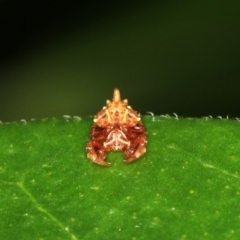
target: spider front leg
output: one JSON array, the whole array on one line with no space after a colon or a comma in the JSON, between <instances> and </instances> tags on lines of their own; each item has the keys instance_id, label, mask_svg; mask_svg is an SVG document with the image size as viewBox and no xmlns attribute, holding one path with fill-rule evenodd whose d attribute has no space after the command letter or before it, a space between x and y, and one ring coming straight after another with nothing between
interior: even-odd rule
<instances>
[{"instance_id":1,"label":"spider front leg","mask_svg":"<svg viewBox=\"0 0 240 240\"><path fill-rule=\"evenodd\" d=\"M143 125L139 125L138 127L137 125L137 130L136 132L134 128L129 131L129 135L131 135L131 143L129 147L125 150L125 154L126 160L123 162L128 163L129 163L136 160L140 157L146 152L146 148L147 142L146 135L147 133L144 128Z\"/></svg>"},{"instance_id":2,"label":"spider front leg","mask_svg":"<svg viewBox=\"0 0 240 240\"><path fill-rule=\"evenodd\" d=\"M100 164L98 165L108 166L111 164L103 160L106 158L106 151L104 146L103 145L103 141L105 140L104 131L105 130L98 130L100 129L96 126L94 126L91 131L91 139L86 148L87 152L87 157L92 161L95 163Z\"/></svg>"}]
</instances>

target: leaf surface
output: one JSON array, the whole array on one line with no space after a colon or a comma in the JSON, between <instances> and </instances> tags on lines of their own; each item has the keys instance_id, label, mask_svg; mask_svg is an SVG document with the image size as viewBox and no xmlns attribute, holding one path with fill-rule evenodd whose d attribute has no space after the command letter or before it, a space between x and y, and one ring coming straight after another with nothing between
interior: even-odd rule
<instances>
[{"instance_id":1,"label":"leaf surface","mask_svg":"<svg viewBox=\"0 0 240 240\"><path fill-rule=\"evenodd\" d=\"M240 239L240 176L239 172L240 164L240 124L237 120L215 119L181 119L143 116L143 121L148 132L148 140L147 153L139 160L130 164L123 164L124 156L122 152L109 152L107 158L112 164L109 168L96 165L86 158L85 147L89 139L89 134L92 123L92 118L51 119L31 121L26 123L13 123L0 125L0 231L0 239L138 239Z\"/></svg>"}]
</instances>

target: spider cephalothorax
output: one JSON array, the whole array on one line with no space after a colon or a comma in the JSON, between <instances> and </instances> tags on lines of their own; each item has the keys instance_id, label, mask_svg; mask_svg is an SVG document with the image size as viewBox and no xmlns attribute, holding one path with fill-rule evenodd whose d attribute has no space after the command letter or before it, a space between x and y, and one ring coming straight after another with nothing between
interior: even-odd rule
<instances>
[{"instance_id":1,"label":"spider cephalothorax","mask_svg":"<svg viewBox=\"0 0 240 240\"><path fill-rule=\"evenodd\" d=\"M95 115L94 119L94 123L91 132L91 139L87 146L87 155L89 159L98 164L106 166L110 164L104 160L108 151L124 151L126 159L125 160L126 163L131 162L135 160L141 156L146 152L146 146L147 142L146 137L147 132L145 130L140 118L140 115L129 106L128 105L128 101L126 99L121 102L120 91L115 88L113 96L113 101L106 100L106 106L99 112Z\"/></svg>"}]
</instances>

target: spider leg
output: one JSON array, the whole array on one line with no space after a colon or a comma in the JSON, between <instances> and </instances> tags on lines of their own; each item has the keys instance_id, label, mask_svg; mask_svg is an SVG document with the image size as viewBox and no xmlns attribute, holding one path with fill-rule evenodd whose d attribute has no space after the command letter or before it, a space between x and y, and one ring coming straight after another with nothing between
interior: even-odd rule
<instances>
[{"instance_id":1,"label":"spider leg","mask_svg":"<svg viewBox=\"0 0 240 240\"><path fill-rule=\"evenodd\" d=\"M103 166L108 166L111 164L104 160L106 157L106 150L104 146L103 147L103 142L106 138L104 134L104 130L102 129L98 129L97 125L92 127L91 136L91 141L88 143L86 148L87 152L87 157L93 162Z\"/></svg>"},{"instance_id":2,"label":"spider leg","mask_svg":"<svg viewBox=\"0 0 240 240\"><path fill-rule=\"evenodd\" d=\"M101 142L100 142L93 140L88 143L86 148L87 152L87 157L93 162L103 166L108 166L112 163L107 162L104 160L106 157L106 152Z\"/></svg>"},{"instance_id":3,"label":"spider leg","mask_svg":"<svg viewBox=\"0 0 240 240\"><path fill-rule=\"evenodd\" d=\"M145 134L141 136L139 136L133 140L131 144L125 151L125 155L126 159L124 161L125 163L129 163L136 160L137 159L143 155L146 151L146 146L147 142Z\"/></svg>"}]
</instances>

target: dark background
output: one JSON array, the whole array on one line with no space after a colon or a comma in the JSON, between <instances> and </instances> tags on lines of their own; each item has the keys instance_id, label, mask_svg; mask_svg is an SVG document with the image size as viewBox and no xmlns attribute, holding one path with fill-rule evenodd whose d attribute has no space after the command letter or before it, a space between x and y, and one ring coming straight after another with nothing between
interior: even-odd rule
<instances>
[{"instance_id":1,"label":"dark background","mask_svg":"<svg viewBox=\"0 0 240 240\"><path fill-rule=\"evenodd\" d=\"M114 87L120 88L123 98L128 98L131 106L143 114L149 111L159 114L170 114L174 112L181 116L190 117L201 117L206 115L239 117L240 79L240 1L195 0L189 1L95 1L91 0L81 1L46 1L0 0L0 121L10 121L24 119L50 117L60 117L65 114L73 116L86 116L93 115L102 108L106 99L111 99Z\"/></svg>"}]
</instances>

